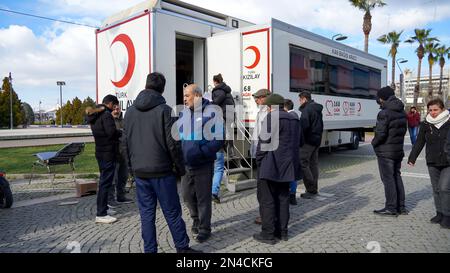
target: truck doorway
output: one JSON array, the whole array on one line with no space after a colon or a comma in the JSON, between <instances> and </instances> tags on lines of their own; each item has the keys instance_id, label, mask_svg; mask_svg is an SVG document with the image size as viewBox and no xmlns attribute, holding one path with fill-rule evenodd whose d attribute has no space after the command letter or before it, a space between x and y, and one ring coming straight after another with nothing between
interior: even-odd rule
<instances>
[{"instance_id":1,"label":"truck doorway","mask_svg":"<svg viewBox=\"0 0 450 273\"><path fill-rule=\"evenodd\" d=\"M183 105L183 86L187 84L197 83L203 90L205 83L205 52L204 39L200 39L178 34L176 36L176 101L177 105Z\"/></svg>"}]
</instances>

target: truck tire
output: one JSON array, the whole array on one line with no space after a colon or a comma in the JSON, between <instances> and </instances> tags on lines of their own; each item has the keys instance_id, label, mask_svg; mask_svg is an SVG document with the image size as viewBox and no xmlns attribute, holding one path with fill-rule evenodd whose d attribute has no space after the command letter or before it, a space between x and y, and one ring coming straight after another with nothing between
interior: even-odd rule
<instances>
[{"instance_id":1,"label":"truck tire","mask_svg":"<svg viewBox=\"0 0 450 273\"><path fill-rule=\"evenodd\" d=\"M353 140L351 144L349 146L350 149L352 150L356 150L360 147L359 146L360 139L358 135L354 134L353 136Z\"/></svg>"},{"instance_id":2,"label":"truck tire","mask_svg":"<svg viewBox=\"0 0 450 273\"><path fill-rule=\"evenodd\" d=\"M8 181L5 179L3 179L3 183L0 184L1 185L0 194L0 208L7 208L5 209L11 208L11 207L13 203L13 197Z\"/></svg>"}]
</instances>

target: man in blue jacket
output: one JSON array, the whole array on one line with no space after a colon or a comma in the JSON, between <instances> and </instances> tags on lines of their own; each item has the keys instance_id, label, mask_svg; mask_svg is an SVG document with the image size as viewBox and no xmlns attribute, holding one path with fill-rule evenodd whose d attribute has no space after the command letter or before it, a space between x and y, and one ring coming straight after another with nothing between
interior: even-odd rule
<instances>
[{"instance_id":1,"label":"man in blue jacket","mask_svg":"<svg viewBox=\"0 0 450 273\"><path fill-rule=\"evenodd\" d=\"M261 135L257 149L256 160L258 168L258 180L257 195L260 208L260 213L262 220L262 232L253 235L254 239L262 243L271 244L275 244L278 239L288 241L288 224L290 216L289 209L289 197L290 183L295 180L299 180L301 176L299 153L300 139L300 123L299 119L284 111L284 98L277 94L273 94L267 98L265 104L270 107L270 112L265 119L262 128L266 130L267 134Z\"/></svg>"},{"instance_id":2,"label":"man in blue jacket","mask_svg":"<svg viewBox=\"0 0 450 273\"><path fill-rule=\"evenodd\" d=\"M186 108L182 113L179 123L183 154L186 167L186 174L182 180L183 197L190 211L190 215L193 220L192 232L196 237L197 242L202 243L206 241L211 237L212 198L211 194L214 169L214 163L216 159L216 153L224 146L223 117L219 114L222 110L220 107L213 105L207 100L202 98L203 92L197 85L193 84L186 87L184 91L184 101Z\"/></svg>"}]
</instances>

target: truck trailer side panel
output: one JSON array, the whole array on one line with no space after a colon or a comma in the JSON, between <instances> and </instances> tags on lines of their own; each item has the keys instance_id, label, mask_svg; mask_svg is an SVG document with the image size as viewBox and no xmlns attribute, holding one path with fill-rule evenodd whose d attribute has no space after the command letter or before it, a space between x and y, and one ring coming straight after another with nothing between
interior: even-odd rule
<instances>
[{"instance_id":1,"label":"truck trailer side panel","mask_svg":"<svg viewBox=\"0 0 450 273\"><path fill-rule=\"evenodd\" d=\"M139 91L145 87L146 77L151 70L152 57L151 40L152 35L151 30L151 13L145 12L120 23L96 32L97 54L97 103L101 102L104 96L111 94L116 95L119 99L123 112L130 106L131 106Z\"/></svg>"}]
</instances>

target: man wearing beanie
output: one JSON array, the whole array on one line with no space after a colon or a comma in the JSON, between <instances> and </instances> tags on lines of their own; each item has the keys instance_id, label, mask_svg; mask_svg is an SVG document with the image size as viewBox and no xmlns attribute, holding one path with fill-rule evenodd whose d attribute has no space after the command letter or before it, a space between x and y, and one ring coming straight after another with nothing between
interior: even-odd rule
<instances>
[{"instance_id":1,"label":"man wearing beanie","mask_svg":"<svg viewBox=\"0 0 450 273\"><path fill-rule=\"evenodd\" d=\"M385 189L386 202L384 209L376 210L373 212L378 215L395 217L401 214L408 214L405 205L405 193L402 179L400 171L402 162L404 155L404 140L407 129L407 121L406 114L404 110L404 105L395 95L394 90L390 87L384 87L377 92L377 102L381 105L381 110L378 115L377 120L377 124L375 130L375 136L372 142L373 147L377 156L380 175Z\"/></svg>"}]
</instances>

